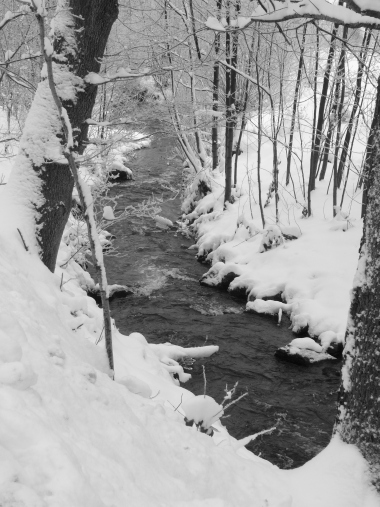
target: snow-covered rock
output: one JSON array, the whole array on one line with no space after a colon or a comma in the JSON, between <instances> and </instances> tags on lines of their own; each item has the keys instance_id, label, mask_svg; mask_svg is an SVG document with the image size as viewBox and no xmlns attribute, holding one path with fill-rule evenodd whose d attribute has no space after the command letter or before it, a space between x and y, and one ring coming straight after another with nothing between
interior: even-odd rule
<instances>
[{"instance_id":1,"label":"snow-covered rock","mask_svg":"<svg viewBox=\"0 0 380 507\"><path fill-rule=\"evenodd\" d=\"M166 218L159 215L157 215L154 217L155 223L156 221L156 226L160 228L165 230L169 228L174 227L174 225L172 221Z\"/></svg>"},{"instance_id":2,"label":"snow-covered rock","mask_svg":"<svg viewBox=\"0 0 380 507\"><path fill-rule=\"evenodd\" d=\"M301 365L309 365L323 361L327 361L336 360L336 358L326 353L313 350L313 349L301 347L289 344L276 350L275 356L286 361Z\"/></svg>"},{"instance_id":3,"label":"snow-covered rock","mask_svg":"<svg viewBox=\"0 0 380 507\"><path fill-rule=\"evenodd\" d=\"M111 206L105 206L103 209L103 218L106 220L111 220L109 221L115 220L114 212Z\"/></svg>"}]
</instances>

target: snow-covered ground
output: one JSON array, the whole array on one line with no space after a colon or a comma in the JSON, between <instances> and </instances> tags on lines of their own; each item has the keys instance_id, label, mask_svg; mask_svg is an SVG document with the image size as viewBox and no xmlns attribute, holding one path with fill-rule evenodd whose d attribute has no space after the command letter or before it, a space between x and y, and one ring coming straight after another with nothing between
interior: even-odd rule
<instances>
[{"instance_id":1,"label":"snow-covered ground","mask_svg":"<svg viewBox=\"0 0 380 507\"><path fill-rule=\"evenodd\" d=\"M179 385L172 374L184 375L177 360L182 356L217 353L215 348L187 351L178 347L149 345L140 333L122 336L114 327L115 382L111 380L102 335L102 312L80 286L88 283L88 275L71 259L72 245L63 243L54 275L41 262L33 249L26 251L17 229L18 217L10 202L4 202L0 186L0 281L0 505L14 507L101 507L152 507L378 507L380 499L370 488L364 460L356 449L334 438L326 450L298 470L283 471L244 449L250 438L237 441L228 435L219 422L213 423L215 430L213 438L185 424L184 417L198 421L203 415L210 425L217 414L202 412L201 401L194 400L194 395ZM220 400L207 402L205 409L219 408L225 393L221 393ZM265 257L281 252L281 248L261 255ZM331 236L349 234L340 231L330 232ZM328 234L321 226L321 241ZM300 224L305 236L308 228Z\"/></svg>"},{"instance_id":2,"label":"snow-covered ground","mask_svg":"<svg viewBox=\"0 0 380 507\"><path fill-rule=\"evenodd\" d=\"M20 125L12 118L8 127L7 115L6 111L0 107L0 140L5 142L0 142L0 185L6 183L9 177L11 171L14 158L18 151L18 144L17 140L20 135Z\"/></svg>"},{"instance_id":3,"label":"snow-covered ground","mask_svg":"<svg viewBox=\"0 0 380 507\"><path fill-rule=\"evenodd\" d=\"M213 438L185 425L180 404L193 397L190 392L176 385L169 372L175 364L167 359L171 349L150 346L140 333L124 336L114 330L114 345L116 381L110 380L103 340L95 345L102 332L102 316L94 301L81 289L73 271L78 269L71 260L67 269L51 274L36 256L26 251L16 234L10 235L9 228L0 226L0 271L1 275L0 318L0 505L19 506L144 506L228 507L232 506L311 507L376 507L380 500L366 484L366 465L355 448L334 440L327 449L305 466L293 471L282 471L250 453L220 427Z\"/></svg>"},{"instance_id":4,"label":"snow-covered ground","mask_svg":"<svg viewBox=\"0 0 380 507\"><path fill-rule=\"evenodd\" d=\"M237 187L233 189L234 201L224 209L224 173L204 171L198 175L190 186L183 207L185 219L198 239L194 248L197 254L212 265L204 277L203 282L211 286L227 285L229 290L247 294L247 310L262 313L277 314L280 308L289 313L294 332L307 330L313 338L330 336L330 341L343 341L348 312L351 286L358 260L358 252L362 230L361 209L361 190L356 190L357 176L353 170L348 179L342 211L333 217L331 170L333 164L329 163L325 180L316 182L316 190L312 192L312 216L306 219L302 213L306 204L302 189L303 185L300 164L301 156L307 189L310 151L301 148L297 134L292 169L293 184L285 185L286 153L283 147L279 155L279 220L276 225L275 198L273 194L268 206L264 207L265 227L263 231L258 198L257 162L257 141L252 124L248 133L243 136L243 154L239 157ZM261 169L262 201L264 206L272 179L273 154L271 141L266 140L262 148L262 165ZM202 198L197 197L199 181L205 182L212 191ZM357 144L354 159L355 167L360 167L362 148ZM277 239L279 247L266 250L262 242ZM286 305L271 300L281 295ZM293 240L284 240L282 234L292 236ZM339 190L337 199L340 204L341 194Z\"/></svg>"}]
</instances>

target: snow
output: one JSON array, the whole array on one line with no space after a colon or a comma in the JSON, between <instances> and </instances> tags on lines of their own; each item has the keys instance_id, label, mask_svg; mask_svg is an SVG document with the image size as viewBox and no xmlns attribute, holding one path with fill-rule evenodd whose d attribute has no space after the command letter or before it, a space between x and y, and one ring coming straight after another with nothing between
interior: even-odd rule
<instances>
[{"instance_id":1,"label":"snow","mask_svg":"<svg viewBox=\"0 0 380 507\"><path fill-rule=\"evenodd\" d=\"M312 194L312 216L305 219L302 213L305 205L298 163L294 162L292 167L297 200L293 196L293 187L285 187L286 152L283 148L279 151L279 222L276 223L275 196L264 210L266 227L263 231L258 202L256 117L248 125L248 132L243 135L242 145L243 153L238 160L238 179L237 188L233 190L233 202L224 207L224 174L218 171L205 171L200 175L196 175L188 190L183 206L185 222L196 236L197 255L211 264L209 271L202 277L202 283L211 286L218 286L232 274L235 278L230 282L228 290L247 293L247 310L262 313L277 314L280 309L289 314L293 331L308 330L309 335L315 338L326 332L334 333L338 341L343 341L350 301L350 293L358 262L358 252L362 231L361 208L361 191L356 189L356 176L351 174L347 184L347 192L343 208L334 218L332 206L332 190L328 191L329 177L316 183L316 189ZM262 200L264 204L272 179L272 145L269 139L264 137L262 151ZM310 111L305 107L302 111L306 140L301 146L296 132L294 148L296 154L303 158L303 166L307 185L309 157L307 138ZM357 143L353 163L360 168L363 146ZM199 200L198 186L202 180L212 191ZM269 130L271 115L264 115L264 131ZM360 283L364 260L360 260L362 268L356 274L356 284ZM283 302L272 300L280 294Z\"/></svg>"},{"instance_id":2,"label":"snow","mask_svg":"<svg viewBox=\"0 0 380 507\"><path fill-rule=\"evenodd\" d=\"M225 29L224 27L218 19L214 17L208 17L207 21L205 22L205 26L210 29L212 30L219 31L225 31Z\"/></svg>"},{"instance_id":3,"label":"snow","mask_svg":"<svg viewBox=\"0 0 380 507\"><path fill-rule=\"evenodd\" d=\"M105 206L103 209L103 218L106 220L114 220L115 218L113 210L111 206Z\"/></svg>"},{"instance_id":4,"label":"snow","mask_svg":"<svg viewBox=\"0 0 380 507\"><path fill-rule=\"evenodd\" d=\"M303 338L297 338L292 340L289 345L292 347L296 347L300 349L304 349L311 350L315 352L321 352L323 351L322 346L317 343L312 339L307 337Z\"/></svg>"},{"instance_id":5,"label":"snow","mask_svg":"<svg viewBox=\"0 0 380 507\"><path fill-rule=\"evenodd\" d=\"M121 67L117 71L106 76L102 76L94 72L91 72L86 75L84 79L87 83L95 85L101 85L113 81L120 79L134 79L144 77L152 73L150 69L144 69L140 72L136 71L136 72L131 71L128 67L127 69ZM165 70L170 70L169 68L165 68Z\"/></svg>"},{"instance_id":6,"label":"snow","mask_svg":"<svg viewBox=\"0 0 380 507\"><path fill-rule=\"evenodd\" d=\"M158 228L167 229L174 226L173 222L170 220L166 218L159 215L155 215L154 219Z\"/></svg>"},{"instance_id":7,"label":"snow","mask_svg":"<svg viewBox=\"0 0 380 507\"><path fill-rule=\"evenodd\" d=\"M274 22L301 17L310 17L316 19L324 19L330 21L337 21L353 27L369 25L374 27L379 26L379 19L369 16L357 13L348 8L338 5L333 5L330 1L324 0L289 0L291 1L271 0L271 9L267 12L260 6L255 6L251 15L251 21ZM353 0L358 4L366 5L364 8L360 6L363 10L370 4L375 12L379 12L378 2L374 7L375 0Z\"/></svg>"},{"instance_id":8,"label":"snow","mask_svg":"<svg viewBox=\"0 0 380 507\"><path fill-rule=\"evenodd\" d=\"M92 252L95 261L100 268L101 284L102 289L105 290L107 298L109 296L109 292L105 269L104 264L103 255L103 251L102 247L97 231L96 222L95 222L93 206L94 204L93 199L90 188L82 178L78 175L78 182L82 192L84 201L87 219L90 226L89 234L91 234L91 238L94 246L94 252Z\"/></svg>"},{"instance_id":9,"label":"snow","mask_svg":"<svg viewBox=\"0 0 380 507\"><path fill-rule=\"evenodd\" d=\"M145 398L151 398L152 394L152 391L148 384L142 380L137 378L132 375L127 375L120 378L118 382L126 387L131 392L139 395Z\"/></svg>"},{"instance_id":10,"label":"snow","mask_svg":"<svg viewBox=\"0 0 380 507\"><path fill-rule=\"evenodd\" d=\"M293 307L291 304L287 304L280 302L272 300L263 300L258 298L253 301L249 301L246 305L246 311L252 311L257 313L261 313L273 315L277 314L281 310L286 312L290 312Z\"/></svg>"},{"instance_id":11,"label":"snow","mask_svg":"<svg viewBox=\"0 0 380 507\"><path fill-rule=\"evenodd\" d=\"M197 396L180 386L175 374L183 381L188 378L179 361L186 357L207 357L219 351L217 345L188 349L168 344L151 345L138 331L122 336L113 322L113 340L115 363L115 381L111 380L104 343L102 312L82 288L94 285L89 276L71 257L82 239L73 239L75 226L69 222L62 241L55 274L50 273L39 259L35 247L26 251L17 232L20 227L29 247L33 246L32 215L16 186L17 181L32 194L36 185L28 158L37 161L50 154L59 155L53 136L46 136L44 144L33 146L35 128L59 127L58 115L50 114L51 103L46 86L40 85L37 99L47 116L32 115L26 127L15 169L17 178L1 189L0 212L3 219L0 226L0 505L16 507L137 507L154 506L179 507L379 507L380 498L370 486L366 464L356 447L342 443L336 435L326 449L305 465L295 470L281 470L245 449L247 443L269 429L235 441L218 420L227 406L205 395ZM209 255L215 282L229 272L237 274L231 288L245 286L251 299L246 307L269 313L290 312L293 327L308 325L310 333L320 337L322 350L331 342L341 340L349 301L349 288L355 271L361 227L358 207L353 202L350 217L356 218L356 226L337 230L330 229L338 222L322 205L326 200L326 189L321 183L313 195L314 217L302 221L300 208L292 207L295 224L280 224L281 232L302 230L295 241L286 241L275 249L259 252L263 235L256 207L252 218L243 186L236 194L236 200L223 211L221 175L217 173L210 176L212 192L199 202L191 214L198 237L198 251ZM292 348L316 353L311 338L293 339ZM215 431L213 438L185 424L184 417ZM9 173L9 161L0 159L0 173ZM281 293L285 302L260 299ZM91 191L85 186L87 206L92 206ZM60 92L70 95L72 82ZM272 203L265 212L273 220ZM360 270L355 283L361 283ZM181 276L172 269L171 276Z\"/></svg>"},{"instance_id":12,"label":"snow","mask_svg":"<svg viewBox=\"0 0 380 507\"><path fill-rule=\"evenodd\" d=\"M369 490L365 490L361 484L356 479L366 473L363 467L363 463L360 459L360 453L354 446L345 444L340 440L338 436L334 436L329 446L318 455L302 467L285 473L288 477L291 487L295 489L293 495L293 505L306 505L310 507L334 507L338 505L349 507L355 507L362 504L368 507L378 507L380 503L379 497ZM338 490L342 493L337 494Z\"/></svg>"},{"instance_id":13,"label":"snow","mask_svg":"<svg viewBox=\"0 0 380 507\"><path fill-rule=\"evenodd\" d=\"M44 48L46 56L49 57L53 55L54 49L53 51L53 46L51 42L48 37L45 37L44 40Z\"/></svg>"},{"instance_id":14,"label":"snow","mask_svg":"<svg viewBox=\"0 0 380 507\"><path fill-rule=\"evenodd\" d=\"M191 399L185 401L181 406L181 407L185 414L188 421L191 421L205 429L209 429L224 413L223 407L212 398L206 395L198 395Z\"/></svg>"},{"instance_id":15,"label":"snow","mask_svg":"<svg viewBox=\"0 0 380 507\"><path fill-rule=\"evenodd\" d=\"M238 441L230 437L219 421L223 405L205 395L196 396L176 383L168 364L185 357L203 357L217 352L217 347L188 349L167 344L152 345L137 331L125 337L114 326L115 382L110 379L103 339L96 345L102 331L102 313L93 300L84 293L80 286L88 276L72 259L62 268L68 257L67 245L62 245L55 274L50 273L33 253L26 252L17 236L9 234L13 220L11 216L8 223L0 223L0 277L0 428L0 505L70 507L74 505L108 507L162 505L166 507L228 507L378 507L380 500L368 485L366 465L356 448L344 444L335 438L321 454L299 469L284 472L243 448L256 435L250 435ZM214 428L213 438L185 425L184 416Z\"/></svg>"},{"instance_id":16,"label":"snow","mask_svg":"<svg viewBox=\"0 0 380 507\"><path fill-rule=\"evenodd\" d=\"M73 136L72 127L66 110L63 106L61 112L61 113L67 132L67 143L65 147L65 149L70 151L74 146Z\"/></svg>"}]
</instances>

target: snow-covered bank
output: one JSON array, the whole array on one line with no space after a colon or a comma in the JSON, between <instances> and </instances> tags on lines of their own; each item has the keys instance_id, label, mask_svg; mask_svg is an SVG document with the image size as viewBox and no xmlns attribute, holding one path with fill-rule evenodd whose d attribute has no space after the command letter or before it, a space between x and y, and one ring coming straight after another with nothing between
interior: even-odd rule
<instances>
[{"instance_id":1,"label":"snow-covered bank","mask_svg":"<svg viewBox=\"0 0 380 507\"><path fill-rule=\"evenodd\" d=\"M228 507L232 506L311 507L375 507L380 502L367 485L366 466L354 448L335 442L307 466L291 472L283 472L243 449L249 438L239 442L229 437L219 425L213 439L187 426L183 416L194 398L190 392L173 382L172 373L182 374L177 359L185 354L197 355L198 351L163 345L151 347L140 333L124 336L114 331L116 382L110 381L103 341L101 337L103 324L101 312L79 287L82 278L86 283L87 275L71 260L71 245L61 247L56 275L52 275L41 263L36 255L25 251L13 218L0 226L0 240L3 248L0 252L1 291L0 304L1 349L0 384L0 445L1 459L0 505L49 506L137 506ZM11 202L2 214L12 210ZM215 352L215 347L202 352Z\"/></svg>"},{"instance_id":2,"label":"snow-covered bank","mask_svg":"<svg viewBox=\"0 0 380 507\"><path fill-rule=\"evenodd\" d=\"M365 464L353 447L335 443L306 466L294 471L282 471L241 448L237 442L222 430L212 438L185 425L181 410L174 410L182 401L193 398L192 394L174 383L167 367L168 349L149 346L143 336L135 333L127 337L115 332L115 355L116 383L110 380L103 341L96 345L102 331L102 316L94 301L86 296L70 269L51 274L34 254L26 252L18 235L10 235L8 228L0 227L1 248L0 254L1 292L0 438L1 466L0 504L14 506L138 506L228 507L232 506L311 507L375 507L380 501L366 484ZM179 357L176 349L171 359Z\"/></svg>"},{"instance_id":3,"label":"snow-covered bank","mask_svg":"<svg viewBox=\"0 0 380 507\"><path fill-rule=\"evenodd\" d=\"M245 136L244 153L239 158L238 184L233 190L234 202L224 207L224 175L218 171L198 173L188 190L188 194L183 206L185 220L197 237L196 249L198 258L211 264L211 268L202 279L202 283L226 288L230 291L248 297L247 310L262 313L277 314L280 310L289 313L293 331L297 333L307 331L312 337L329 336L331 341L343 341L349 305L349 295L358 259L358 251L362 230L360 192L355 190L356 180L349 178L343 209L333 218L332 193L328 179L317 182L317 188L312 194L312 216L306 219L303 214L305 204L300 176L299 183L286 187L284 183L285 174L280 171L279 201L279 221L276 225L274 195L265 210L266 226L263 231L258 200L258 184L255 163L257 158L255 136L251 133ZM262 198L264 204L272 179L271 167L272 161L271 144L267 142L264 146L261 174ZM280 156L281 167L286 166L285 149ZM208 192L199 199L199 185ZM280 296L286 305L274 301ZM304 170L308 167L305 161Z\"/></svg>"}]
</instances>

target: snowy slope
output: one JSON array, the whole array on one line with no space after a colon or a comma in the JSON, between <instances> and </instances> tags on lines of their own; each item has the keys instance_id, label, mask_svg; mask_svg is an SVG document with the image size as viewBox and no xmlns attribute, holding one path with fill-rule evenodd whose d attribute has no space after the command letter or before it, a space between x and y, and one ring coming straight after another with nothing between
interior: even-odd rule
<instances>
[{"instance_id":1,"label":"snowy slope","mask_svg":"<svg viewBox=\"0 0 380 507\"><path fill-rule=\"evenodd\" d=\"M70 269L51 274L34 254L25 251L20 238L7 227L0 227L0 293L0 505L16 507L130 506L199 507L375 507L380 501L366 486L365 464L355 449L337 442L305 466L295 471L282 471L241 448L238 443L223 431L212 438L185 425L179 410L174 411L182 399L192 398L191 393L175 385L166 367L160 361L164 352L156 353L137 332L129 337L118 334L115 341L116 383L109 378L103 342L94 345L102 330L101 312L80 288L77 279L71 279ZM153 400L132 392L121 382L132 376L141 387L150 386Z\"/></svg>"},{"instance_id":2,"label":"snowy slope","mask_svg":"<svg viewBox=\"0 0 380 507\"><path fill-rule=\"evenodd\" d=\"M72 260L64 270L58 267L54 275L44 267L33 250L25 251L17 226L24 232L23 223L12 203L3 201L0 187L0 352L0 507L13 507L202 507L379 507L380 499L368 486L365 463L356 449L336 440L316 458L297 470L283 471L245 450L243 444L230 437L220 425L213 438L185 425L180 404L193 399L192 393L175 384L169 372L176 368L174 361L179 352L165 347L150 346L142 335L135 333L127 337L114 330L114 343L116 382L110 380L103 340L95 345L103 333L102 313L80 287L88 282L88 277ZM71 255L68 247L62 246L57 265L63 264Z\"/></svg>"},{"instance_id":3,"label":"snowy slope","mask_svg":"<svg viewBox=\"0 0 380 507\"><path fill-rule=\"evenodd\" d=\"M165 400L180 400L180 392L153 352L138 339L119 337L120 342L116 347L117 376L131 373L130 363L147 370L145 381L167 391L162 399L149 400L132 393L122 384L111 381L107 374L106 356L103 347L93 345L85 335L99 333L99 311L77 286L75 281L68 282L60 291L60 277L51 274L37 258L24 251L22 245L1 236L3 246L0 259L1 287L1 351L0 382L1 472L0 505L42 505L63 506L132 505L197 505L196 500L209 498L209 505L224 505L216 500L224 497L228 505L248 505L251 498L258 498L259 506L265 495L274 506L287 495L285 487L272 487L283 483L277 470L269 465L255 464L239 458L233 450L217 447L210 438L185 426L182 418ZM240 472L231 474L231 467ZM123 353L118 353L118 347L123 347ZM85 325L75 329L83 320Z\"/></svg>"}]
</instances>

